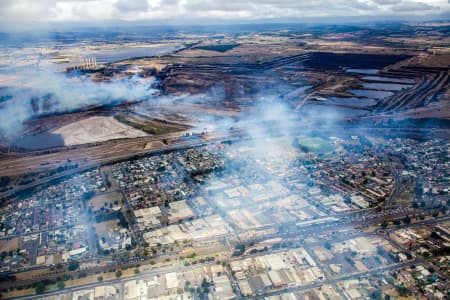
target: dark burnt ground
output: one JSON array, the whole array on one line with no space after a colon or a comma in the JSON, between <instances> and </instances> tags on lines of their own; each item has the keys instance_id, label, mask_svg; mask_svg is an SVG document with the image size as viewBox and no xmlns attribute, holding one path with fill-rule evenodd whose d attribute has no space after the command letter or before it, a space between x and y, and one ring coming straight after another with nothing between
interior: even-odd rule
<instances>
[{"instance_id":1,"label":"dark burnt ground","mask_svg":"<svg viewBox=\"0 0 450 300\"><path fill-rule=\"evenodd\" d=\"M369 69L381 69L411 57L407 55L391 55L365 54L343 53L315 52L310 54L309 58L303 62L304 67L318 70L329 71L337 71L348 68Z\"/></svg>"},{"instance_id":2,"label":"dark burnt ground","mask_svg":"<svg viewBox=\"0 0 450 300\"><path fill-rule=\"evenodd\" d=\"M201 64L194 62L174 63L157 75L161 82L161 88L166 93L182 92L195 94L205 92L219 83L225 90L225 98L234 101L246 98L262 90L262 86L275 82L279 84L290 84L283 81L282 74L276 73L279 68L289 66L293 72L312 71L340 73L350 68L371 69L380 69L411 57L406 55L389 55L313 52L290 56L273 58L273 60L260 63L219 63L221 64L202 62Z\"/></svg>"}]
</instances>

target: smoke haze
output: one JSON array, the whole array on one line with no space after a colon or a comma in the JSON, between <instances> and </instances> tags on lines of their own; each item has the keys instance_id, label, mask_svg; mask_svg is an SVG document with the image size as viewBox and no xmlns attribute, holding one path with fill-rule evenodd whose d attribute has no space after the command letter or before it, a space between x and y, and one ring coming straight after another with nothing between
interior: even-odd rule
<instances>
[{"instance_id":1,"label":"smoke haze","mask_svg":"<svg viewBox=\"0 0 450 300\"><path fill-rule=\"evenodd\" d=\"M88 78L69 78L63 75L47 71L30 71L21 78L31 78L18 83L27 87L26 89L10 88L6 90L8 96L13 96L0 107L0 131L9 137L18 131L20 125L28 119L46 114L70 112L87 106L96 105L108 105L129 99L134 100L141 100L154 97L157 90L153 87L155 82L151 79L144 84L136 77L126 78L114 78L109 82L103 82L97 83Z\"/></svg>"}]
</instances>

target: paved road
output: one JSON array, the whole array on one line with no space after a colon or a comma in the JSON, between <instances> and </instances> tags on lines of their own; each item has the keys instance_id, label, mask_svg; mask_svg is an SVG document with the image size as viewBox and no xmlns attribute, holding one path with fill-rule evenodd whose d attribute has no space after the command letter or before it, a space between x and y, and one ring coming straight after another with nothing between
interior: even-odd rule
<instances>
[{"instance_id":1,"label":"paved road","mask_svg":"<svg viewBox=\"0 0 450 300\"><path fill-rule=\"evenodd\" d=\"M0 193L0 198L7 198L18 192L27 190L57 179L95 167L105 164L112 163L119 160L123 160L142 155L147 155L164 151L168 151L197 146L206 143L211 143L242 138L245 138L245 123L242 129L235 128L229 132L213 133L209 133L205 139L197 139L196 141L179 139L183 133L175 133L162 136L140 137L141 138L113 140L97 144L84 145L24 153L17 153L5 155L0 155L0 176L8 176L53 170L62 165L69 159L74 163L78 163L78 168L58 173L41 180L23 186L17 187L13 190L4 193ZM394 130L397 134L400 132L416 133L420 135L425 133L429 134L431 130L419 129L389 128L368 127L350 128L342 126L347 134L365 135L370 132L374 135L385 135ZM166 139L169 145L149 149L145 149L146 143L158 141L161 142ZM291 129L294 132L302 128L301 134L313 129L306 126L297 126ZM331 133L337 135L339 131L338 126L332 130L323 129L324 134ZM440 129L434 129L431 133L436 133ZM246 124L249 126L256 124Z\"/></svg>"},{"instance_id":2,"label":"paved road","mask_svg":"<svg viewBox=\"0 0 450 300\"><path fill-rule=\"evenodd\" d=\"M376 274L382 272L388 271L410 266L415 265L421 262L421 260L415 260L407 262L394 264L387 266L371 269L367 271L361 272L356 272L342 276L334 278L316 282L309 284L298 286L290 287L282 289L276 291L272 291L264 294L263 297L274 296L286 293L297 292L310 289L319 287L325 284L333 284L339 281L353 278L366 275L372 274ZM244 297L240 299L261 299L261 296L254 296L250 297Z\"/></svg>"},{"instance_id":3,"label":"paved road","mask_svg":"<svg viewBox=\"0 0 450 300\"><path fill-rule=\"evenodd\" d=\"M278 295L283 293L300 291L318 287L324 284L330 284L335 283L338 281L353 278L359 276L392 270L424 262L423 258L415 258L414 261L403 262L377 268L362 272L355 272L338 277L334 277L324 281L320 281L305 285L285 288L281 290L273 291L264 296L274 295ZM172 272L178 272L185 271L194 267L187 267L181 264L177 264L170 266L150 269L144 271L137 275L124 279L117 279L105 282L99 282L91 283L71 288L64 289L64 293L77 291L107 284L118 284L128 280L144 278L149 276L160 275ZM386 230L387 233L400 229L433 224L444 221L449 220L450 216L445 216L440 218L421 221L414 223L401 225L397 227ZM251 257L260 255L262 254L251 254L231 259L230 261L242 259L244 257ZM353 236L343 238L344 240L360 236L367 236L367 234L359 233ZM43 296L28 296L20 299L39 299ZM45 296L56 295L63 293L60 291L46 293ZM208 263L194 265L196 267L216 264L213 262L206 262ZM249 297L241 299L260 299L260 297ZM281 249L273 252L285 251L287 249Z\"/></svg>"},{"instance_id":4,"label":"paved road","mask_svg":"<svg viewBox=\"0 0 450 300\"><path fill-rule=\"evenodd\" d=\"M120 278L103 282L97 282L89 283L75 287L70 287L66 288L62 291L54 291L39 295L11 298L9 299L42 299L49 296L55 296L60 294L64 294L81 290L94 288L99 286L106 285L120 284L125 281L141 279L144 279L151 276L164 275L168 273L175 272L179 272L189 270L189 267L187 267L182 264L179 264L170 266L157 268L145 270L136 275L126 278ZM199 264L195 265L196 268L215 264L215 262L207 262L209 263Z\"/></svg>"},{"instance_id":5,"label":"paved road","mask_svg":"<svg viewBox=\"0 0 450 300\"><path fill-rule=\"evenodd\" d=\"M201 138L175 140L169 145L165 146L155 147L149 150L145 150L142 141L123 141L120 147L104 148L95 150L87 149L83 151L79 149L74 152L68 149L67 153L55 153L43 156L42 155L12 159L0 159L0 176L7 176L32 172L43 171L42 166L42 161L52 161L52 164L45 167L52 166L55 170L60 164L55 161L65 161L70 158L73 163L78 163L78 168L58 173L40 180L35 181L0 194L0 198L7 198L19 193L45 184L51 181L66 177L76 173L86 171L92 168L117 161L129 159L137 156L148 155L159 153L166 151L171 151L199 146L203 144L220 142L239 139L241 135L238 133L222 134L214 138L209 138L207 141ZM139 151L132 148L139 143Z\"/></svg>"}]
</instances>

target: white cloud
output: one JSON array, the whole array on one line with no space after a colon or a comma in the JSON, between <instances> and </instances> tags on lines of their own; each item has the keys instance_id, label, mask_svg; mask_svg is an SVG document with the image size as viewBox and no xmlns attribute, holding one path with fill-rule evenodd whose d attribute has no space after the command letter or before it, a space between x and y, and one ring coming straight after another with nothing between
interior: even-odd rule
<instances>
[{"instance_id":1,"label":"white cloud","mask_svg":"<svg viewBox=\"0 0 450 300\"><path fill-rule=\"evenodd\" d=\"M190 21L209 21L232 20L244 21L249 20L287 18L298 19L314 17L374 16L402 16L411 15L420 16L426 13L432 15L443 14L450 15L450 5L448 0L308 0L224 0L85 0L0 0L0 18L3 23L12 22L91 21L116 20L133 21L137 20L183 22Z\"/></svg>"}]
</instances>

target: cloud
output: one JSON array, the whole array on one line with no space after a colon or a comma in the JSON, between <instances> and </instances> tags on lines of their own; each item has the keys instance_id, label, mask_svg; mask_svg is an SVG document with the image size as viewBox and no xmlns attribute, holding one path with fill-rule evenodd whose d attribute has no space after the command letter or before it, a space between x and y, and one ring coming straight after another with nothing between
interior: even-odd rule
<instances>
[{"instance_id":1,"label":"cloud","mask_svg":"<svg viewBox=\"0 0 450 300\"><path fill-rule=\"evenodd\" d=\"M388 5L397 4L403 2L400 0L373 0L373 2L374 2L381 5Z\"/></svg>"},{"instance_id":2,"label":"cloud","mask_svg":"<svg viewBox=\"0 0 450 300\"><path fill-rule=\"evenodd\" d=\"M422 11L426 11L433 10L434 6L426 3L420 2L412 1L410 2L402 2L394 6L393 9L396 9L403 12L409 12Z\"/></svg>"},{"instance_id":3,"label":"cloud","mask_svg":"<svg viewBox=\"0 0 450 300\"><path fill-rule=\"evenodd\" d=\"M131 12L140 11L146 11L149 7L149 3L145 0L135 0L131 1L127 0L120 0L115 3L115 5L119 12L128 12L133 11Z\"/></svg>"},{"instance_id":4,"label":"cloud","mask_svg":"<svg viewBox=\"0 0 450 300\"><path fill-rule=\"evenodd\" d=\"M374 16L402 16L406 14L419 16L423 15L424 10L431 14L450 14L450 6L447 0L317 0L313 1L305 0L250 0L246 1L238 0L220 1L216 0L76 0L0 0L0 23L16 22L93 21L115 20L132 21L149 21L153 22L166 21L174 22L236 20L241 21L264 19L276 19L289 18L298 19L316 17Z\"/></svg>"}]
</instances>

